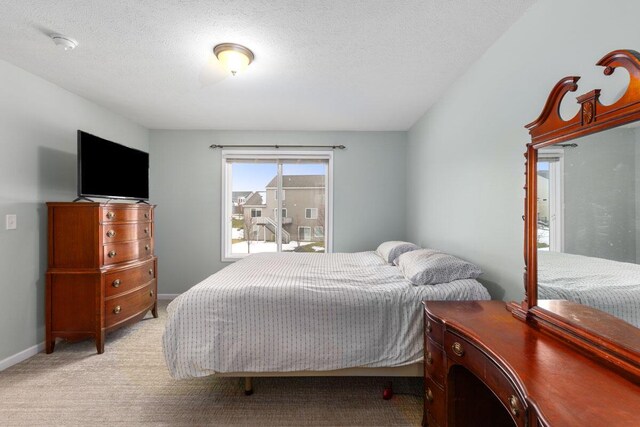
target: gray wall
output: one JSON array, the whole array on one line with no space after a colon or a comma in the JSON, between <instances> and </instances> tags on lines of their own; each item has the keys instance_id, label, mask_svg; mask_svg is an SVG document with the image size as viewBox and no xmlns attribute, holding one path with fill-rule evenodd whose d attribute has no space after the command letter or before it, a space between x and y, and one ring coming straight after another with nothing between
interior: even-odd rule
<instances>
[{"instance_id":1,"label":"gray wall","mask_svg":"<svg viewBox=\"0 0 640 427\"><path fill-rule=\"evenodd\" d=\"M568 253L602 258L625 262L636 262L636 146L635 135L632 129L615 129L576 140L578 147L564 149L564 252Z\"/></svg>"},{"instance_id":2,"label":"gray wall","mask_svg":"<svg viewBox=\"0 0 640 427\"><path fill-rule=\"evenodd\" d=\"M148 150L148 131L143 128L92 103L1 60L0 62L0 189L0 361L19 352L41 343L44 339L44 277L46 269L47 214L44 201L70 201L76 196L76 132L79 128L142 150ZM18 230L5 230L5 214L17 214Z\"/></svg>"},{"instance_id":3,"label":"gray wall","mask_svg":"<svg viewBox=\"0 0 640 427\"><path fill-rule=\"evenodd\" d=\"M221 151L207 148L212 144L301 144L305 145L344 144L348 149L334 152L334 210L333 247L335 252L349 252L374 249L384 240L405 239L405 188L406 132L251 132L229 131L174 131L152 130L150 134L151 172L151 201L158 205L155 215L156 221L155 249L159 259L159 293L171 294L180 293L227 265L221 262L220 245L221 223Z\"/></svg>"},{"instance_id":4,"label":"gray wall","mask_svg":"<svg viewBox=\"0 0 640 427\"><path fill-rule=\"evenodd\" d=\"M640 13L640 3L635 0L618 0L613 2L568 0L561 1L541 0L529 9L443 96L409 131L407 157L408 172L407 237L419 244L446 250L476 263L484 269L483 278L494 298L519 301L523 296L523 208L524 160L522 156L529 137L523 126L538 116L551 89L560 78L569 75L581 75L579 94L597 87L602 87L605 102L618 92L602 82L624 80L624 70L606 78L595 64L603 55L615 49L628 48L640 49L640 34L637 30L637 18ZM567 104L570 112L577 112L577 106L571 98Z\"/></svg>"}]
</instances>

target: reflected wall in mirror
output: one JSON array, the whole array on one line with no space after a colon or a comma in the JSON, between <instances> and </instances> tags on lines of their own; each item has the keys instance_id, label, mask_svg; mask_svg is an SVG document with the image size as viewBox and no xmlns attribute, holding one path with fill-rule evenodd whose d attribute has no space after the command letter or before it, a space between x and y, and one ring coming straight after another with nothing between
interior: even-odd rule
<instances>
[{"instance_id":1,"label":"reflected wall in mirror","mask_svg":"<svg viewBox=\"0 0 640 427\"><path fill-rule=\"evenodd\" d=\"M620 128L539 149L537 163L537 205L538 299L561 299L574 301L606 312L640 328L640 194L640 128Z\"/></svg>"}]
</instances>

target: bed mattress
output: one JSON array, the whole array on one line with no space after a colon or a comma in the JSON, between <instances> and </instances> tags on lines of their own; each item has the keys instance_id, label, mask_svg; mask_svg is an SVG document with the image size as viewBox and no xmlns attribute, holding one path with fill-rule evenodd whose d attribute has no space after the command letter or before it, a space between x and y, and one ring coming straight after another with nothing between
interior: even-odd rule
<instances>
[{"instance_id":1,"label":"bed mattress","mask_svg":"<svg viewBox=\"0 0 640 427\"><path fill-rule=\"evenodd\" d=\"M435 285L415 286L405 279L398 267L387 264L373 252L312 254L294 253L255 254L240 260L207 278L174 300L168 307L168 318L163 338L164 355L171 375L175 378L190 378L230 372L266 372L319 371L358 367L397 367L421 361L423 351L421 300L485 300L490 298L486 289L477 281L470 279Z\"/></svg>"}]
</instances>

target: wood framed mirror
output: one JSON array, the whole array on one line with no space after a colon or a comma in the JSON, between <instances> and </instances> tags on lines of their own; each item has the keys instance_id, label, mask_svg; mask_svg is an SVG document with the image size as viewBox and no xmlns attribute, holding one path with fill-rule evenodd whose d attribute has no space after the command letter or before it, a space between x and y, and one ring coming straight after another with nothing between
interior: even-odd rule
<instances>
[{"instance_id":1,"label":"wood framed mirror","mask_svg":"<svg viewBox=\"0 0 640 427\"><path fill-rule=\"evenodd\" d=\"M600 101L600 89L595 89L578 96L579 112L566 121L561 115L561 103L568 93L578 90L578 75L562 78L552 90L538 119L527 125L532 141L527 144L526 161L524 257L525 261L525 300L521 303L508 303L508 309L517 317L527 322L533 327L543 330L578 348L634 381L640 382L640 254L640 53L630 50L616 50L604 56L596 65L603 67L605 76L611 76L616 69L623 68L629 73L629 84L617 101L607 105Z\"/></svg>"}]
</instances>

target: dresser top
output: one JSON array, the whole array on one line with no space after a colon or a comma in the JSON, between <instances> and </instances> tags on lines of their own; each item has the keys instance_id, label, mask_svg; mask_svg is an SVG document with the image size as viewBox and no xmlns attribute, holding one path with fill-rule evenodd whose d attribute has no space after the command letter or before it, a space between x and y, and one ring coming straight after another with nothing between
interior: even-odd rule
<instances>
[{"instance_id":1,"label":"dresser top","mask_svg":"<svg viewBox=\"0 0 640 427\"><path fill-rule=\"evenodd\" d=\"M100 202L87 202L84 201L80 202L46 202L47 206L56 207L111 207L123 209L126 208L147 208L153 208L157 205L147 204L148 203L127 202L122 201Z\"/></svg>"},{"instance_id":2,"label":"dresser top","mask_svg":"<svg viewBox=\"0 0 640 427\"><path fill-rule=\"evenodd\" d=\"M558 340L540 332L528 324L513 317L502 301L425 301L426 312L433 318L442 322L447 330L455 332L473 343L505 371L510 378L523 393L539 415L550 426L622 426L639 425L640 415L640 386L614 372Z\"/></svg>"}]
</instances>

